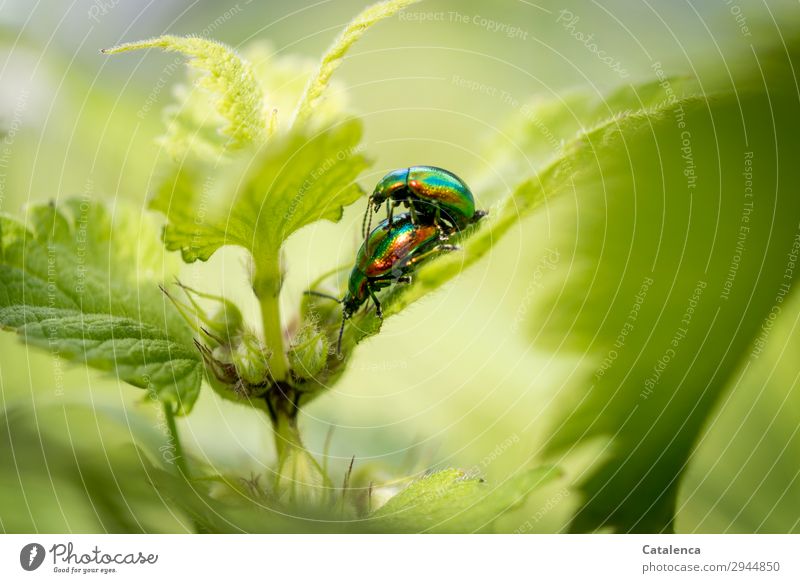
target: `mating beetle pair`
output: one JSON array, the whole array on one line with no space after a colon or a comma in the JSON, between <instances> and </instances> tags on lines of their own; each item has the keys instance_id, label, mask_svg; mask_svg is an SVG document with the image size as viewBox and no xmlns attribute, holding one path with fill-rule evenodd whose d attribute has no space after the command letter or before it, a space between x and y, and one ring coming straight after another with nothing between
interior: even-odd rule
<instances>
[{"instance_id":1,"label":"mating beetle pair","mask_svg":"<svg viewBox=\"0 0 800 583\"><path fill-rule=\"evenodd\" d=\"M482 218L487 213L475 210L474 197L465 183L450 171L430 166L416 166L390 172L377 185L370 197L362 228L365 239L360 248L348 282L348 289L343 299L312 291L305 293L332 299L342 304L342 319L337 346L337 353L341 353L341 343L345 322L370 298L375 305L378 317L382 317L381 305L375 293L393 283L410 283L410 273L419 263L440 252L454 250L455 246L446 243L449 236ZM387 206L387 218L369 233L372 211L378 211L385 202ZM394 218L393 209L404 204L410 211Z\"/></svg>"},{"instance_id":2,"label":"mating beetle pair","mask_svg":"<svg viewBox=\"0 0 800 583\"><path fill-rule=\"evenodd\" d=\"M485 211L476 211L474 198L468 186L456 175L441 168L430 166L415 166L390 172L378 183L369 199L364 222L367 226L372 213L378 211L384 202L387 207L387 229L391 227L394 208L403 205L408 208L413 222L417 224L434 224L446 230L461 230L486 215ZM364 229L362 224L363 236L369 231L369 225Z\"/></svg>"}]
</instances>

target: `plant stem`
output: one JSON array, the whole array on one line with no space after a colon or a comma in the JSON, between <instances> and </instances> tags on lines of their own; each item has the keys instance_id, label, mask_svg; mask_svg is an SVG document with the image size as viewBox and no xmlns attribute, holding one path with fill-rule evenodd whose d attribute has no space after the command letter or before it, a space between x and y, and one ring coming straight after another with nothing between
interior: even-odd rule
<instances>
[{"instance_id":1,"label":"plant stem","mask_svg":"<svg viewBox=\"0 0 800 583\"><path fill-rule=\"evenodd\" d=\"M267 348L270 352L268 363L272 380L277 382L285 380L288 375L289 366L284 347L283 331L281 321L279 298L282 284L282 276L278 256L261 256L261 260L257 262L253 286L254 291L259 301L263 326L264 338Z\"/></svg>"},{"instance_id":2,"label":"plant stem","mask_svg":"<svg viewBox=\"0 0 800 583\"><path fill-rule=\"evenodd\" d=\"M256 248L254 255L257 259L253 281L253 288L260 304L265 343L270 353L268 362L273 388L265 395L273 425L278 464L278 470L276 474L275 491L292 503L307 502L318 504L327 495L330 482L319 464L303 445L297 425L297 407L294 397L294 390L287 381L289 370L288 360L284 348L284 340L281 322L279 299L282 281L279 255L261 252Z\"/></svg>"},{"instance_id":3,"label":"plant stem","mask_svg":"<svg viewBox=\"0 0 800 583\"><path fill-rule=\"evenodd\" d=\"M270 352L268 362L270 371L272 376L275 381L279 381L283 380L287 377L288 369L288 364L283 345L283 333L280 321L280 312L279 301L277 297L266 297L259 298L261 309L265 340L266 345Z\"/></svg>"},{"instance_id":4,"label":"plant stem","mask_svg":"<svg viewBox=\"0 0 800 583\"><path fill-rule=\"evenodd\" d=\"M172 405L167 402L163 402L163 408L169 432L175 451L175 456L174 460L179 471L185 478L189 477L188 469L176 425L174 411Z\"/></svg>"},{"instance_id":5,"label":"plant stem","mask_svg":"<svg viewBox=\"0 0 800 583\"><path fill-rule=\"evenodd\" d=\"M297 425L296 417L290 415L281 408L279 406L276 410L275 431L275 441L276 449L279 461L284 460L292 449L304 450L304 449Z\"/></svg>"},{"instance_id":6,"label":"plant stem","mask_svg":"<svg viewBox=\"0 0 800 583\"><path fill-rule=\"evenodd\" d=\"M331 490L331 482L318 462L305 448L302 442L297 424L297 410L288 394L277 392L266 397L272 399L270 409L273 417L274 435L278 464L278 469L275 480L275 489L283 499L291 503L309 503L316 506L326 500Z\"/></svg>"}]
</instances>

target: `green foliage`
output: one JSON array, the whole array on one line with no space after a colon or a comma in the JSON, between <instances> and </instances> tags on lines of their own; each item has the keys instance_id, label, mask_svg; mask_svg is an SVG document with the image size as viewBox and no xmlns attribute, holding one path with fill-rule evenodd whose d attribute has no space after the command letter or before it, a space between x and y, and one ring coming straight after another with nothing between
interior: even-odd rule
<instances>
[{"instance_id":1,"label":"green foliage","mask_svg":"<svg viewBox=\"0 0 800 583\"><path fill-rule=\"evenodd\" d=\"M195 96L171 110L168 119L167 133L162 142L166 149L178 158L187 150L187 144L198 143L197 134L203 135L203 128L220 129L228 141L221 143L211 134L209 141L223 147L235 149L264 142L271 131L271 122L266 109L261 87L257 82L249 64L241 59L230 47L218 42L197 37L164 36L142 41L123 44L101 51L109 55L150 48L159 48L166 51L182 53L190 58L190 64L202 73L196 80L196 85L216 97L215 110L223 122L222 128L212 116L204 98Z\"/></svg>"},{"instance_id":2,"label":"green foliage","mask_svg":"<svg viewBox=\"0 0 800 583\"><path fill-rule=\"evenodd\" d=\"M302 227L320 220L338 221L342 215L342 207L357 200L363 193L354 180L369 162L358 150L362 125L356 120L348 120L313 134L301 129L273 138L252 157L245 157L222 168L219 183L211 185L196 168L187 166L178 170L174 181L164 184L150 206L164 213L168 221L164 231L164 243L169 250L180 250L185 261L206 260L223 245L230 244L242 246L251 252L254 262L253 288L262 304L262 316L266 345L270 355L269 367L273 378L281 381L288 373L277 303L283 279L280 257L282 246L288 237Z\"/></svg>"},{"instance_id":3,"label":"green foliage","mask_svg":"<svg viewBox=\"0 0 800 583\"><path fill-rule=\"evenodd\" d=\"M573 528L580 531L612 526L622 530L668 530L672 527L677 480L703 424L726 385L726 377L715 378L707 364L742 354L775 295L775 285L739 265L742 288L764 290L759 301L742 295L750 311L749 329L732 317L719 320L735 326L732 345L704 348L719 351L698 365L692 357L705 346L700 333L676 332L672 323L685 319L685 306L667 300L675 294L697 301L707 287L725 285L726 256L712 262L713 244L723 233L734 243L744 218L741 204L727 204L721 221L715 205L692 200L697 184L696 167L742 166L744 153L758 149L760 159L768 158L771 134L753 134L745 145L737 128L733 95L721 89L713 96L689 79L663 77L641 85L626 87L600 100L577 94L555 103L533 103L512 126L516 145L522 144L524 158L501 148L491 148L501 170L520 184L509 197L501 194L486 220L455 238L462 250L437 259L415 272L413 284L389 290L382 300L386 317L397 314L483 257L504 234L547 199L555 201L558 194L578 192L589 209L606 207L604 216L589 211L584 246L575 250L589 255L565 276L567 283L554 278L558 302L546 294L537 303L553 315L539 342L564 345L561 330L574 329L566 343L578 351L590 353L601 362L619 341L621 329L632 346L645 346L645 353L630 351L631 364L615 355L614 367L595 369L588 394L562 396L564 415L552 421L555 431L547 449L552 457L594 436L614 435L613 450L582 485L587 501L574 520ZM429 499L433 481L459 476L455 470L418 482L387 504L376 517L404 508L404 500L421 497L423 509L403 522L395 520L388 529L409 530L425 528L424 519L445 521L477 489L476 481L453 481L447 491ZM234 206L228 221L211 227L208 236L196 237L197 225L176 234L174 220L165 233L168 246L182 249L185 259L205 258L227 240L245 246L258 229L250 224L237 236L238 219L261 214L251 205L242 213ZM305 375L303 396L308 399L337 380L356 344L379 331L382 323L373 313L362 310L345 330L342 361L330 357L324 367L314 358L315 374ZM359 29L356 24L335 43L301 101L297 119L304 120ZM674 313L637 313L638 324L629 337L624 307L611 310L591 305L611 298L636 298L644 281L650 281L645 291ZM339 328L339 312L310 297L304 305L304 322L316 321L331 344ZM643 391L663 355L677 353L687 362L677 362L669 370L694 372L698 380L657 378L670 390ZM695 219L689 234L666 226L660 231L636 232L637 213L666 213L664 192L669 191L669 220L676 225ZM748 217L749 243L769 259L771 236L767 215ZM733 172L719 171L700 184L721 184L719 197L743 191ZM249 247L258 260L281 246L285 237L269 235L266 227L257 239L265 248ZM755 116L768 110L760 92L735 97ZM723 294L716 299L716 314L743 312L746 306ZM709 247L707 260L685 261L686 236L691 236L693 249ZM788 208L782 215L782 242L792 234L797 221ZM670 272L681 264L680 280L651 283L654 272ZM628 228L615 229L619 242L601 230L612 210L616 226L628 224ZM721 123L726 136L720 149L702 141L722 135L713 126ZM270 284L279 289L277 260L272 261ZM607 274L624 269L617 277L594 277L600 263ZM683 383L705 387L701 395L681 389ZM693 323L694 331L713 324L717 317L702 323L699 315ZM294 350L290 364L307 366ZM361 18L371 22L374 13L371 8ZM193 240L206 247L193 248L186 242ZM454 523L454 530L470 529L467 525ZM659 337L652 334L660 326L666 329ZM342 206L358 198L357 194L342 201ZM790 169L783 182L795 180ZM175 207L161 199L162 209ZM245 184L266 182L245 178ZM300 144L287 146L290 155ZM283 229L293 231L291 219ZM702 313L711 319L714 309ZM635 242L624 238L634 232ZM653 461L652 451L662 452Z\"/></svg>"},{"instance_id":4,"label":"green foliage","mask_svg":"<svg viewBox=\"0 0 800 583\"><path fill-rule=\"evenodd\" d=\"M521 504L527 495L559 476L560 472L553 468L547 467L520 471L500 484L490 485L477 476L471 476L460 470L450 469L436 472L418 479L392 498L370 516L371 527L386 532L476 532L490 530L491 524L509 510Z\"/></svg>"},{"instance_id":5,"label":"green foliage","mask_svg":"<svg viewBox=\"0 0 800 583\"><path fill-rule=\"evenodd\" d=\"M208 104L194 92L185 94L181 105L169 120L163 142L177 160L164 171L166 176L151 202L151 208L161 211L168 218L163 237L168 250L180 250L185 261L207 260L221 247L228 244L242 246L250 251L254 259L253 287L262 305L262 319L271 375L276 381L285 378L289 371L283 344L280 315L277 307L283 276L280 264L280 252L285 240L303 226L322 219L339 221L343 207L355 201L363 193L354 180L369 162L358 151L362 128L357 120L333 121L320 130L300 124L266 142L274 127L265 123L262 87L250 66L223 45L197 38L162 37L154 40L127 44L104 51L112 53L155 46L188 54L194 58L194 64L208 73L196 82L199 87L220 95L215 108L228 124L224 130L230 138L226 144L214 139L213 131L209 132ZM238 156L230 157L231 149L244 149ZM326 115L319 115L317 122L327 119Z\"/></svg>"},{"instance_id":6,"label":"green foliage","mask_svg":"<svg viewBox=\"0 0 800 583\"><path fill-rule=\"evenodd\" d=\"M136 411L123 411L96 401L92 406L76 404L67 398L66 402L39 404L35 411L30 407L10 407L0 412L0 425L14 438L0 440L0 508L1 530L6 533L45 532L95 533L99 532L120 533L186 532L193 528L191 523L177 508L165 505L163 493L152 484L147 467L168 467L162 455L169 447L164 435L155 430L151 421Z\"/></svg>"},{"instance_id":7,"label":"green foliage","mask_svg":"<svg viewBox=\"0 0 800 583\"><path fill-rule=\"evenodd\" d=\"M797 205L787 194L800 186L797 165L783 163L784 152L797 152L796 99L775 84L771 95L755 90L668 99L662 105L619 114L606 123L597 125L564 150L563 156L538 176L547 193L567 192L580 203L574 218L560 221L559 233L548 243L575 257L568 267L560 270L537 300L531 321L532 333L546 350L567 347L592 359L582 387L559 395L560 413L550 420L552 433L547 452L556 460L579 444L600 436L612 439L602 459L595 460L580 487L586 500L571 524L577 533L610 527L620 531L672 531L677 491L691 451L721 396L730 389L737 369L748 364L750 347L771 307L782 300L781 284L791 286L795 275L785 276L784 267L800 222ZM553 212L565 212L568 203L565 199ZM542 123L559 124L554 115Z\"/></svg>"},{"instance_id":8,"label":"green foliage","mask_svg":"<svg viewBox=\"0 0 800 583\"><path fill-rule=\"evenodd\" d=\"M283 242L295 231L318 220L338 221L342 214L342 207L356 201L363 193L354 180L367 164L367 159L357 151L362 131L359 121L349 120L314 134L298 131L273 139L254 156L222 170L223 175L211 184L201 182L203 177L198 168L182 168L173 181L165 183L151 202L151 208L163 212L167 219L163 240L169 250L180 250L185 261L206 260L223 245L238 245L251 251L257 264L261 262L275 261ZM208 211L199 215L197 210L202 207Z\"/></svg>"},{"instance_id":9,"label":"green foliage","mask_svg":"<svg viewBox=\"0 0 800 583\"><path fill-rule=\"evenodd\" d=\"M164 303L155 281L169 265L153 244L155 232L150 224L143 222L130 210L120 211L120 220L113 222L103 206L87 200L69 199L61 204L34 206L29 211L30 223L28 228L8 216L0 219L0 325L17 331L24 341L48 350L57 357L111 372L128 383L154 391L163 399L174 403L181 412L188 412L197 398L202 376L201 362L191 340L191 332L177 313ZM141 246L130 244L137 239L144 241Z\"/></svg>"},{"instance_id":10,"label":"green foliage","mask_svg":"<svg viewBox=\"0 0 800 583\"><path fill-rule=\"evenodd\" d=\"M665 77L660 79L622 86L607 94L593 95L585 91L572 91L556 98L545 99L537 97L520 107L519 113L511 117L502 133L502 140L491 141L483 154L491 160L494 176L479 183L479 188L489 196L502 197L504 193L497 190L495 177L499 175L510 181L524 180L548 167L563 168L565 177L569 177L571 163L575 161L569 150L573 150L582 143L581 136L602 128L612 132L616 123L632 117L648 122L668 114L670 105L686 99L691 99L704 94L695 79L680 77Z\"/></svg>"},{"instance_id":11,"label":"green foliage","mask_svg":"<svg viewBox=\"0 0 800 583\"><path fill-rule=\"evenodd\" d=\"M483 201L494 201L486 218L450 239L460 249L434 258L414 271L411 285L389 287L380 295L385 317L396 316L479 261L546 203L554 227L547 243L571 260L554 266L545 288L526 300L535 304L524 335L548 354L581 361L580 382L557 391L555 415L532 414L547 436L534 470L524 467L493 484L454 468L426 474L371 513L372 484L389 487L399 481L365 477L370 488L335 488L325 467L302 445L296 411L340 380L358 344L380 332L382 322L371 309L358 311L345 328L341 355L332 354L341 321L341 307L312 297L298 298L299 315L286 326L280 312L288 237L319 220L337 221L364 193L356 180L371 162L362 151L362 126L329 91L333 74L355 42L373 25L415 1L392 0L368 7L346 27L316 67L254 47L243 49L248 61L218 42L194 37L165 36L106 49L111 54L154 47L188 56L193 69L167 114L162 145L170 155L149 205L164 216L163 245L189 263L208 260L224 245L242 246L252 256L250 284L260 305L260 331L231 300L181 286L183 297L157 286L174 272L146 219L84 200L30 208L27 226L9 217L0 218L0 324L59 358L85 363L148 390L182 414L191 410L204 374L222 396L265 411L273 427L278 462L266 481L221 475L195 458L177 468L155 453L176 434L171 415L167 435L147 434L106 468L93 462L69 465L70 452L48 434L41 454L28 448L36 436L24 412L5 410L3 422L27 444L20 452L0 442L0 467L11 467L22 454L24 470L41 478L49 457L57 457L58 495L34 491L30 522L2 523L4 529L24 530L27 523L64 531L98 528L86 509L100 508L111 531L155 530L121 505L117 494L149 506L163 497L176 512L171 528L211 532L338 530L393 532L485 532L559 477L574 479L580 499L571 530L668 531L674 529L679 487L694 450L726 393L734 391L733 412L746 412L757 377L773 375L758 398L780 405L766 435L786 445L770 466L774 444L764 446L763 480L738 484L740 508L733 510L754 530L797 531L787 500L768 508L751 502L753 490L770 490L769 500L795 490L796 427L788 413L798 396L781 390L795 381L798 372L783 348L792 341L797 304L786 256L797 240L800 217L794 195L800 185L797 103L787 68L776 57L734 87L663 75L598 97L578 92L548 102L532 101L510 122L501 142L488 144L493 180L470 182ZM721 444L738 438L715 430L696 456L721 481L737 482L739 475L714 467ZM684 494L689 508L711 494L695 466ZM28 490L0 477L0 497L21 505ZM80 514L51 518L33 511L62 505L61 494ZM600 443L596 457L576 459L575 449ZM751 463L724 446L728 466ZM764 329L777 308L786 310L775 329ZM531 250L545 244L539 235L528 240ZM95 459L99 452L86 447L80 458ZM703 529L706 517L685 524Z\"/></svg>"},{"instance_id":12,"label":"green foliage","mask_svg":"<svg viewBox=\"0 0 800 583\"><path fill-rule=\"evenodd\" d=\"M797 415L800 410L800 386L795 382L800 376L800 361L797 357L800 341L798 326L800 322L800 295L795 294L772 307L760 327L749 354L742 359L743 365L730 380L727 394L718 409L708 419L706 433L699 439L679 488L676 525L677 532L800 533L800 522L796 503L800 498L800 481L796 480L800 446Z\"/></svg>"},{"instance_id":13,"label":"green foliage","mask_svg":"<svg viewBox=\"0 0 800 583\"><path fill-rule=\"evenodd\" d=\"M322 515L305 518L298 516L298 508L285 506L276 496L272 489L261 476L253 475L246 477L208 473L193 479L168 471L164 467L150 463L146 458L143 465L155 487L169 505L177 510L186 520L192 532L226 534L263 533L328 532L335 532L339 530L331 515ZM327 523L320 519L328 519Z\"/></svg>"},{"instance_id":14,"label":"green foliage","mask_svg":"<svg viewBox=\"0 0 800 583\"><path fill-rule=\"evenodd\" d=\"M339 66L349 50L364 34L371 27L378 22L393 15L404 8L420 0L387 0L370 6L365 9L351 21L323 57L316 75L310 79L297 108L296 121L303 123L307 122L319 105L320 101L329 85L332 75Z\"/></svg>"}]
</instances>

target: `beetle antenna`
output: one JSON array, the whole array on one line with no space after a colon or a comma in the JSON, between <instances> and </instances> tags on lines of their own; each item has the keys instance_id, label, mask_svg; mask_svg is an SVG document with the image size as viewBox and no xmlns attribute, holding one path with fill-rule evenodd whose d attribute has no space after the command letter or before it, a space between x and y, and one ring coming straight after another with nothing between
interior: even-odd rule
<instances>
[{"instance_id":1,"label":"beetle antenna","mask_svg":"<svg viewBox=\"0 0 800 583\"><path fill-rule=\"evenodd\" d=\"M365 212L364 217L362 221L362 238L366 238L369 232L369 228L371 227L372 207L372 196L368 200L367 208Z\"/></svg>"},{"instance_id":2,"label":"beetle antenna","mask_svg":"<svg viewBox=\"0 0 800 583\"><path fill-rule=\"evenodd\" d=\"M370 252L369 245L369 238L371 230L371 223L374 211L373 205L371 203L371 197L370 202L364 218L366 224L362 223L362 233L366 247L367 254L371 253Z\"/></svg>"},{"instance_id":3,"label":"beetle antenna","mask_svg":"<svg viewBox=\"0 0 800 583\"><path fill-rule=\"evenodd\" d=\"M343 334L344 329L346 320L345 312L343 310L342 320L338 337L337 346L337 355L341 355L341 349Z\"/></svg>"},{"instance_id":4,"label":"beetle antenna","mask_svg":"<svg viewBox=\"0 0 800 583\"><path fill-rule=\"evenodd\" d=\"M323 298L332 300L338 303L342 303L341 299L325 293L319 292L312 290L303 291L304 295L309 295Z\"/></svg>"}]
</instances>

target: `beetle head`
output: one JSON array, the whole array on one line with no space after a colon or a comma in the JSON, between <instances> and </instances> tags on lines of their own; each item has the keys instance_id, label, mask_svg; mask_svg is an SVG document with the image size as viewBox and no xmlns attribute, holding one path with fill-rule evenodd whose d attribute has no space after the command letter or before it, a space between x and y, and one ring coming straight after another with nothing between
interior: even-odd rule
<instances>
[{"instance_id":1,"label":"beetle head","mask_svg":"<svg viewBox=\"0 0 800 583\"><path fill-rule=\"evenodd\" d=\"M346 320L350 318L359 308L363 302L356 297L351 295L350 293L347 293L343 299L342 302L343 319Z\"/></svg>"},{"instance_id":2,"label":"beetle head","mask_svg":"<svg viewBox=\"0 0 800 583\"><path fill-rule=\"evenodd\" d=\"M403 189L407 188L408 168L404 168L390 172L381 179L376 186L371 196L371 201L374 205L376 211L379 210L380 206L387 200L393 197L394 194Z\"/></svg>"},{"instance_id":3,"label":"beetle head","mask_svg":"<svg viewBox=\"0 0 800 583\"><path fill-rule=\"evenodd\" d=\"M363 302L361 302L354 296L347 292L341 302L342 304L342 316L337 345L337 354L341 359L341 348L344 329L346 321L352 317L352 316L358 309Z\"/></svg>"}]
</instances>

